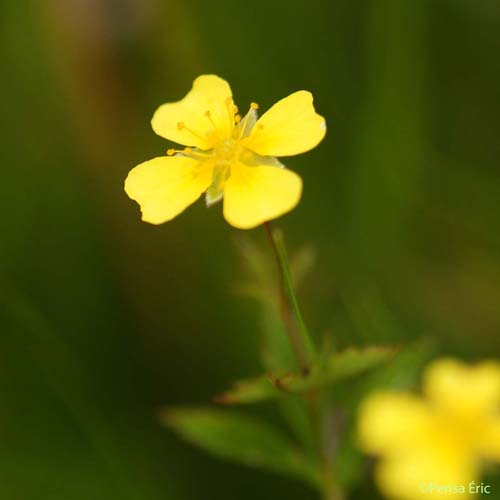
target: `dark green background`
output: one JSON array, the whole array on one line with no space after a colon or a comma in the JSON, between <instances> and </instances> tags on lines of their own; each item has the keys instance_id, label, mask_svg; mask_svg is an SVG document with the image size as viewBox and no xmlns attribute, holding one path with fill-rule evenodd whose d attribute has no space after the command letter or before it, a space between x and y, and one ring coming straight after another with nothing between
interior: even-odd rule
<instances>
[{"instance_id":1,"label":"dark green background","mask_svg":"<svg viewBox=\"0 0 500 500\"><path fill-rule=\"evenodd\" d=\"M312 90L318 111L327 118L328 134L317 150L286 162L304 178L305 190L300 207L280 221L291 249L312 242L318 250L317 268L301 295L306 317L314 332L331 330L340 344L399 343L426 336L434 340L437 351L470 359L498 355L500 326L500 6L497 0L254 0L250 2L219 0L25 0L3 2L0 23L2 174L0 184L0 496L6 500L232 500L311 499L315 496L300 484L217 461L181 442L156 422L157 411L166 404L203 404L235 378L258 374L259 328L256 305L231 292L244 276L234 243L241 233L224 223L219 206L206 210L202 200L173 222L157 227L141 223L137 206L123 193L123 181L132 166L165 152L170 145L151 131L149 121L158 104L183 97L198 74L215 72L229 81L240 109L257 100L263 109L297 89ZM264 244L261 228L246 234Z\"/></svg>"}]
</instances>

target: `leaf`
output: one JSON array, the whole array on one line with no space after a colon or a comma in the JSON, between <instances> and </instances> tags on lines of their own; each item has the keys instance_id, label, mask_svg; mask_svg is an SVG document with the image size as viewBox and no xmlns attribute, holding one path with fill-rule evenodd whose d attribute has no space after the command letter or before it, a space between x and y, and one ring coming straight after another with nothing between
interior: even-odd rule
<instances>
[{"instance_id":1,"label":"leaf","mask_svg":"<svg viewBox=\"0 0 500 500\"><path fill-rule=\"evenodd\" d=\"M188 441L217 457L249 466L266 469L284 475L299 478L316 487L319 485L319 473L315 464L304 457L287 437L267 423L258 420L251 416L208 408L177 408L166 409L161 416L162 422Z\"/></svg>"},{"instance_id":2,"label":"leaf","mask_svg":"<svg viewBox=\"0 0 500 500\"><path fill-rule=\"evenodd\" d=\"M246 237L239 237L236 242L247 275L247 279L232 287L236 292L251 298L257 299L262 305L266 306L279 307L279 291L276 279L276 272L271 255L250 239Z\"/></svg>"},{"instance_id":3,"label":"leaf","mask_svg":"<svg viewBox=\"0 0 500 500\"><path fill-rule=\"evenodd\" d=\"M315 247L312 245L304 245L291 255L290 260L290 270L293 280L294 286L296 290L300 289L303 282L311 272L315 265L317 258L317 253Z\"/></svg>"},{"instance_id":4,"label":"leaf","mask_svg":"<svg viewBox=\"0 0 500 500\"><path fill-rule=\"evenodd\" d=\"M313 366L307 376L291 373L284 376L269 375L236 382L232 388L214 399L218 402L228 404L241 404L254 403L282 396L288 393L296 394L327 385L358 375L391 359L396 353L398 349L391 347L373 347L362 349L351 348L339 353L332 354L324 360L322 364Z\"/></svg>"},{"instance_id":5,"label":"leaf","mask_svg":"<svg viewBox=\"0 0 500 500\"><path fill-rule=\"evenodd\" d=\"M244 404L253 403L283 395L277 387L271 377L267 376L262 376L257 378L245 380L237 381L231 389L214 398L216 402L224 404Z\"/></svg>"},{"instance_id":6,"label":"leaf","mask_svg":"<svg viewBox=\"0 0 500 500\"><path fill-rule=\"evenodd\" d=\"M276 386L275 380L268 376L263 376L253 379L243 380L235 383L233 388L215 397L214 401L218 403L227 405L256 403L262 401L274 399L278 400L280 410L290 429L305 448L310 449L314 448L314 439L307 413L303 400L299 397L290 398Z\"/></svg>"},{"instance_id":7,"label":"leaf","mask_svg":"<svg viewBox=\"0 0 500 500\"><path fill-rule=\"evenodd\" d=\"M398 349L393 347L379 347L372 346L362 349L354 348L350 348L339 353L335 353L328 357L324 365L313 367L309 375L305 377L298 375L291 375L277 381L280 387L287 391L296 392L301 392L326 385L356 376L389 360L398 352Z\"/></svg>"},{"instance_id":8,"label":"leaf","mask_svg":"<svg viewBox=\"0 0 500 500\"><path fill-rule=\"evenodd\" d=\"M271 304L279 308L279 280L277 274L278 273L272 253L266 248L262 248L246 237L240 237L237 241L238 250L247 273L248 279L244 282L234 286L234 290L243 295L259 300L265 305ZM312 245L304 245L290 255L290 270L295 290L299 289L306 278L311 273L316 261L316 248Z\"/></svg>"},{"instance_id":9,"label":"leaf","mask_svg":"<svg viewBox=\"0 0 500 500\"><path fill-rule=\"evenodd\" d=\"M427 336L407 345L397 353L393 360L383 368L364 380L363 386L360 389L360 397L364 397L367 392L383 388L406 390L410 388L414 388L420 378L423 367L436 352L436 346L435 339Z\"/></svg>"}]
</instances>

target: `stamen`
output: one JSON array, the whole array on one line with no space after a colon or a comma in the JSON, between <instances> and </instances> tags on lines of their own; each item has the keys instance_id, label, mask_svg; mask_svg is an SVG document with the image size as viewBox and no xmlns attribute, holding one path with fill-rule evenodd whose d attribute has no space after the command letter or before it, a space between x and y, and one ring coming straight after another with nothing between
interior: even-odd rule
<instances>
[{"instance_id":1,"label":"stamen","mask_svg":"<svg viewBox=\"0 0 500 500\"><path fill-rule=\"evenodd\" d=\"M212 157L212 153L208 153L203 151L198 150L194 150L194 149L190 147L186 147L183 152L184 156L188 157L193 159L202 161Z\"/></svg>"},{"instance_id":2,"label":"stamen","mask_svg":"<svg viewBox=\"0 0 500 500\"><path fill-rule=\"evenodd\" d=\"M246 128L248 119L251 111L259 109L259 105L257 103L253 102L250 105L248 113L245 116L242 123L240 125L239 135L238 140L240 140L241 139ZM235 122L238 124L239 122L240 121Z\"/></svg>"},{"instance_id":3,"label":"stamen","mask_svg":"<svg viewBox=\"0 0 500 500\"><path fill-rule=\"evenodd\" d=\"M241 115L237 114L234 118L235 119L235 123L238 124L240 123L241 119Z\"/></svg>"},{"instance_id":4,"label":"stamen","mask_svg":"<svg viewBox=\"0 0 500 500\"><path fill-rule=\"evenodd\" d=\"M205 113L205 115L209 120L214 128L215 129L217 130L217 127L211 115L211 113L208 109Z\"/></svg>"},{"instance_id":5,"label":"stamen","mask_svg":"<svg viewBox=\"0 0 500 500\"><path fill-rule=\"evenodd\" d=\"M199 150L195 150L190 147L186 147L181 150L171 148L167 150L167 156L171 156L178 155L183 156L197 160L204 160L212 157L213 155L210 153Z\"/></svg>"},{"instance_id":6,"label":"stamen","mask_svg":"<svg viewBox=\"0 0 500 500\"><path fill-rule=\"evenodd\" d=\"M195 132L184 124L184 122L178 122L177 125L178 130L180 131L185 129L186 130L194 136L203 141L206 142L206 138L203 137L199 134Z\"/></svg>"}]
</instances>

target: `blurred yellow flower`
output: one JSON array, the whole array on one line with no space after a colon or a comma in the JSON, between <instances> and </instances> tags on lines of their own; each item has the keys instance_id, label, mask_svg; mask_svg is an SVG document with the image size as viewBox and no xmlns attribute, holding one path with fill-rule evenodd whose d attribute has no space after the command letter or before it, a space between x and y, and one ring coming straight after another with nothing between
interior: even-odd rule
<instances>
[{"instance_id":1,"label":"blurred yellow flower","mask_svg":"<svg viewBox=\"0 0 500 500\"><path fill-rule=\"evenodd\" d=\"M500 363L489 361L471 367L453 359L442 359L431 364L424 373L423 390L425 398L421 398L408 393L382 392L373 394L361 405L359 420L359 438L361 447L367 452L381 457L375 468L376 480L381 490L391 499L410 500L458 495L462 498L468 498L481 493L491 493L489 485L478 482L483 462L500 461Z\"/></svg>"},{"instance_id":2,"label":"blurred yellow flower","mask_svg":"<svg viewBox=\"0 0 500 500\"><path fill-rule=\"evenodd\" d=\"M152 118L152 128L158 135L188 147L181 150L170 149L165 156L146 161L131 170L125 182L125 190L130 198L140 203L143 221L158 224L171 220L206 192L207 206L223 199L223 213L226 220L236 228L249 229L292 210L300 200L302 189L301 178L283 166L275 157L296 155L314 148L323 138L326 132L325 120L314 111L312 94L305 91L295 92L272 106L261 118L257 120L257 106L254 102L245 116L241 118L233 101L231 89L226 81L214 75L202 75L196 79L190 92L180 101L161 105Z\"/></svg>"}]
</instances>

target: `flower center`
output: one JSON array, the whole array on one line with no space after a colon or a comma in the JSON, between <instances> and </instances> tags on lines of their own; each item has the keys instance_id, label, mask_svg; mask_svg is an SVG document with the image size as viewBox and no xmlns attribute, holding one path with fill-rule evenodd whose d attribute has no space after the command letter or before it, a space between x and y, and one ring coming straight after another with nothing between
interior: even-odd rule
<instances>
[{"instance_id":1,"label":"flower center","mask_svg":"<svg viewBox=\"0 0 500 500\"><path fill-rule=\"evenodd\" d=\"M230 139L225 139L215 146L214 150L215 164L223 164L230 163L238 159L240 153L242 149L238 139L228 138Z\"/></svg>"},{"instance_id":2,"label":"flower center","mask_svg":"<svg viewBox=\"0 0 500 500\"><path fill-rule=\"evenodd\" d=\"M204 151L196 148L187 147L182 150L172 148L167 151L168 156L179 154L203 162L209 162L213 165L212 183L208 189L206 199L208 206L222 199L225 183L231 172L231 166L236 162L240 161L246 164L251 162L252 158L256 154L241 145L242 139L248 137L256 123L258 104L252 102L248 112L242 119L238 112L238 108L234 105L232 98L228 98L225 103L230 123L228 138L227 131L222 132L217 126L209 110L205 111L204 115L211 124L212 130L205 136L190 128L183 122L176 123L180 130L185 129L194 136L213 144L215 138L215 144L211 150Z\"/></svg>"}]
</instances>

